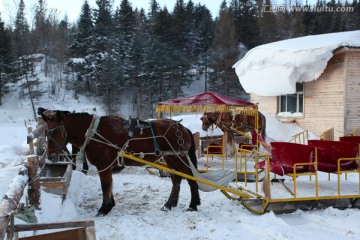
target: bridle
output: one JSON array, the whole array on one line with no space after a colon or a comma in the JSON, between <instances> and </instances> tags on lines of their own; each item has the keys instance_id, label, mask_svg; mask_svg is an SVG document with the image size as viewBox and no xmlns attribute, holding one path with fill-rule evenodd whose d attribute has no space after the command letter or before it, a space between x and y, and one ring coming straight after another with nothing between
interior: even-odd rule
<instances>
[{"instance_id":1,"label":"bridle","mask_svg":"<svg viewBox=\"0 0 360 240\"><path fill-rule=\"evenodd\" d=\"M64 125L59 125L61 126L53 127L55 128L46 129L46 138L48 143L51 141L56 145L56 148L52 148L49 150L67 150L66 148L67 140L67 136ZM54 132L58 130L60 130L63 138L63 141L61 142L59 142L55 139L53 137ZM48 146L48 144L46 145Z\"/></svg>"},{"instance_id":2,"label":"bridle","mask_svg":"<svg viewBox=\"0 0 360 240\"><path fill-rule=\"evenodd\" d=\"M211 127L214 123L211 123L206 115L204 115L199 119L203 122L202 123L203 128L205 124L206 128L207 126L207 129Z\"/></svg>"},{"instance_id":3,"label":"bridle","mask_svg":"<svg viewBox=\"0 0 360 240\"><path fill-rule=\"evenodd\" d=\"M239 126L236 125L235 116L234 114L230 123L230 126L226 124L223 119L224 114L222 111L218 116L216 120L212 123L210 122L208 117L207 115L203 115L200 119L203 123L203 127L206 123L209 129L210 125L211 126L215 125L220 128L228 130L232 130L230 129L233 128L242 127L242 124Z\"/></svg>"}]
</instances>

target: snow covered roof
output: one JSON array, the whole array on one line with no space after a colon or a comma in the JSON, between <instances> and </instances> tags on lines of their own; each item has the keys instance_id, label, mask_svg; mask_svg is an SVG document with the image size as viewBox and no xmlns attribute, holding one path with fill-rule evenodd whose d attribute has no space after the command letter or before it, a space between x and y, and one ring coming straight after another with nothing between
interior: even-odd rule
<instances>
[{"instance_id":1,"label":"snow covered roof","mask_svg":"<svg viewBox=\"0 0 360 240\"><path fill-rule=\"evenodd\" d=\"M334 33L318 35L314 35L286 40L271 43L259 46L250 50L246 55L233 66L245 91L249 93L254 93L264 96L277 96L287 94L295 93L296 89L296 82L307 82L315 80L320 76L326 67L327 63L333 55L333 51L340 47L360 47L360 31L354 31Z\"/></svg>"}]
</instances>

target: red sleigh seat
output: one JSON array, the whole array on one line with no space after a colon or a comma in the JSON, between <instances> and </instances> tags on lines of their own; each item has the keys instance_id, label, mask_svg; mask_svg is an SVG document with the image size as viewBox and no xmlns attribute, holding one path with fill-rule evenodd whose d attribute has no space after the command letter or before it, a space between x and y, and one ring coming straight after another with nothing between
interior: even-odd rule
<instances>
[{"instance_id":1,"label":"red sleigh seat","mask_svg":"<svg viewBox=\"0 0 360 240\"><path fill-rule=\"evenodd\" d=\"M346 142L353 142L359 144L360 144L360 136L345 136L338 138L341 140L339 141Z\"/></svg>"},{"instance_id":2,"label":"red sleigh seat","mask_svg":"<svg viewBox=\"0 0 360 240\"><path fill-rule=\"evenodd\" d=\"M359 144L355 142L336 141L326 140L309 140L308 143L309 146L317 147L318 163L318 170L329 173L334 173L338 171L338 170L343 171L357 169L358 167L358 162L356 158L358 153L358 148ZM341 160L342 158L351 159L353 160Z\"/></svg>"},{"instance_id":3,"label":"red sleigh seat","mask_svg":"<svg viewBox=\"0 0 360 240\"><path fill-rule=\"evenodd\" d=\"M284 142L271 142L271 152L270 167L270 171L276 174L281 176L286 175L295 175L301 173L316 172L316 160L315 151L314 147L306 145L294 143ZM266 160L262 162L259 162L259 168L265 169Z\"/></svg>"}]
</instances>

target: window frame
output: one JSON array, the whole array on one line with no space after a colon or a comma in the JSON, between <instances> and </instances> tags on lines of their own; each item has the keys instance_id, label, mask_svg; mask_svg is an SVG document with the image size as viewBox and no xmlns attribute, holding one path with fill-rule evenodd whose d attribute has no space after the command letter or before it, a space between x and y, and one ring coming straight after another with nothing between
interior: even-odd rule
<instances>
[{"instance_id":1,"label":"window frame","mask_svg":"<svg viewBox=\"0 0 360 240\"><path fill-rule=\"evenodd\" d=\"M278 109L279 109L278 113L285 112L290 112L291 114L295 113L299 113L304 114L304 84L302 83L296 83L296 93L292 94L288 94L279 96L278 99ZM288 111L288 97L291 96L296 96L296 110L297 111L293 112ZM283 99L285 96L285 109L282 109L283 105ZM302 108L300 112L300 107ZM301 105L300 103L301 101ZM286 111L283 111L284 110Z\"/></svg>"}]
</instances>

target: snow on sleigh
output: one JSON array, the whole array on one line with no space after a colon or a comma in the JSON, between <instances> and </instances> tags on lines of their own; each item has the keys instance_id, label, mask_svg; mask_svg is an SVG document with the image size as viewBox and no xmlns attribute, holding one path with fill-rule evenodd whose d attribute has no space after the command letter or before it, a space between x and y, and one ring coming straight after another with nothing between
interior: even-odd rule
<instances>
[{"instance_id":1,"label":"snow on sleigh","mask_svg":"<svg viewBox=\"0 0 360 240\"><path fill-rule=\"evenodd\" d=\"M242 199L244 206L251 211L257 213L264 213L269 211L273 211L277 213L287 212L291 212L298 209L306 210L329 207L339 208L360 207L360 173L358 161L359 161L359 141L345 137L338 141L316 140L309 140L308 145L285 142L271 142L271 153L262 161L257 162L259 169L265 170L265 175L262 183L265 194L259 191L259 182L247 184L246 189L249 191L253 191L257 198Z\"/></svg>"}]
</instances>

